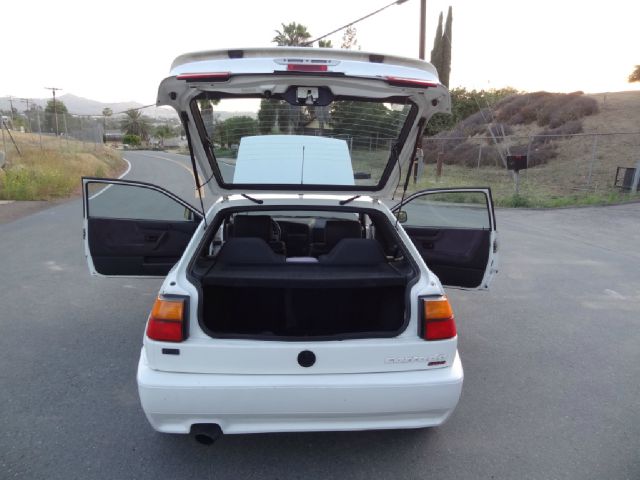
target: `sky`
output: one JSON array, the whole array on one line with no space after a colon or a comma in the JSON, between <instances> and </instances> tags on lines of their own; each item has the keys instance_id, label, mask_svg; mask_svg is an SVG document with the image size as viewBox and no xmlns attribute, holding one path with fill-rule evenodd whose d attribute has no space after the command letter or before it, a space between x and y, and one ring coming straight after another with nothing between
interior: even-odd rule
<instances>
[{"instance_id":1,"label":"sky","mask_svg":"<svg viewBox=\"0 0 640 480\"><path fill-rule=\"evenodd\" d=\"M281 24L295 21L306 26L315 38L388 4L392 0L325 0L321 1L293 0L254 1L246 0L191 0L184 2L114 0L98 3L82 0L37 0L23 1L3 1L1 33L4 40L0 65L0 96L39 98L51 96L44 87L61 87L60 95L68 93L104 102L137 101L146 104L154 103L159 82L168 75L170 64L176 56L191 51L268 46ZM628 84L627 78L636 64L640 64L640 41L637 24L640 13L640 2L629 0L609 0L605 2L563 0L427 0L427 60L432 47L438 14L453 6L453 27L451 87L483 89L510 86L524 91L589 92L640 90L640 83ZM364 51L418 57L420 0L409 0L401 5L395 5L356 25L358 43ZM340 46L342 33L331 36L334 46Z\"/></svg>"}]
</instances>

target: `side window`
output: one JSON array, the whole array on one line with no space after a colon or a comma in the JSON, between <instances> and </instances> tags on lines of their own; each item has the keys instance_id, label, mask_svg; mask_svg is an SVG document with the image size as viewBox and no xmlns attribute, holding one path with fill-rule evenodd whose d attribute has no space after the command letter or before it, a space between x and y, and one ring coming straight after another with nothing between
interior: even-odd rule
<instances>
[{"instance_id":1,"label":"side window","mask_svg":"<svg viewBox=\"0 0 640 480\"><path fill-rule=\"evenodd\" d=\"M193 219L192 211L176 200L157 190L136 185L112 184L106 184L98 182L89 182L86 186L87 190L88 218L102 218L148 220L168 221L172 222L179 221L188 221Z\"/></svg>"},{"instance_id":2,"label":"side window","mask_svg":"<svg viewBox=\"0 0 640 480\"><path fill-rule=\"evenodd\" d=\"M488 204L489 200L485 192L430 192L414 198L401 207L401 222L406 227L446 228L457 228L487 230L491 229L490 209ZM406 219L402 217L406 215Z\"/></svg>"}]
</instances>

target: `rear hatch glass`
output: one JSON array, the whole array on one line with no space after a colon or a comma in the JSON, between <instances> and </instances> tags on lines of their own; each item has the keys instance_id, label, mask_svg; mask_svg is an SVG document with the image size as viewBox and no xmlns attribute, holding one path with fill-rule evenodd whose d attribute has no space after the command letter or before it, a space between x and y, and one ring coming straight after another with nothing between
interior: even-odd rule
<instances>
[{"instance_id":1,"label":"rear hatch glass","mask_svg":"<svg viewBox=\"0 0 640 480\"><path fill-rule=\"evenodd\" d=\"M285 99L271 98L227 98L211 99L206 97L195 100L193 110L198 116L210 141L213 158L227 187L231 188L242 185L297 185L340 186L346 189L355 186L374 189L380 188L388 167L393 168L390 157L403 140L404 126L411 127L413 104L406 98L395 101L360 99L336 99L326 106L289 104Z\"/></svg>"}]
</instances>

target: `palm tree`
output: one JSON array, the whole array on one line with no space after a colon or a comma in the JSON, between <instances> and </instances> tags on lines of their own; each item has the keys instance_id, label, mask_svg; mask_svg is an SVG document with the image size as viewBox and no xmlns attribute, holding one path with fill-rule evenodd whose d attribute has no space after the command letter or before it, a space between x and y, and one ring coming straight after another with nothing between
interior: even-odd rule
<instances>
[{"instance_id":1,"label":"palm tree","mask_svg":"<svg viewBox=\"0 0 640 480\"><path fill-rule=\"evenodd\" d=\"M303 44L309 40L311 35L308 31L306 26L293 22L292 22L286 25L282 22L282 31L276 29L275 31L277 35L273 38L272 42L276 43L279 46L308 46Z\"/></svg>"},{"instance_id":2,"label":"palm tree","mask_svg":"<svg viewBox=\"0 0 640 480\"><path fill-rule=\"evenodd\" d=\"M149 127L147 121L143 117L140 111L135 109L132 109L125 112L126 117L122 122L121 128L125 134L136 135L145 141L148 140L149 132Z\"/></svg>"}]
</instances>

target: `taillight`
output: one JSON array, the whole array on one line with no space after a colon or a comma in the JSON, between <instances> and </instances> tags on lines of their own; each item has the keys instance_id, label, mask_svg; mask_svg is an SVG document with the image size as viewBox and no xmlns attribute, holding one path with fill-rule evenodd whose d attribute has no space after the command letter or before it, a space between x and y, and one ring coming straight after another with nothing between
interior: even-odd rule
<instances>
[{"instance_id":1,"label":"taillight","mask_svg":"<svg viewBox=\"0 0 640 480\"><path fill-rule=\"evenodd\" d=\"M146 335L151 339L160 341L179 342L183 341L186 337L186 320L185 316L186 310L186 298L174 297L158 297L153 307L148 321Z\"/></svg>"},{"instance_id":2,"label":"taillight","mask_svg":"<svg viewBox=\"0 0 640 480\"><path fill-rule=\"evenodd\" d=\"M435 298L427 298L421 299L422 305L422 315L421 336L426 340L438 340L447 339L455 337L457 332L455 323L454 314L450 304L446 296L442 296Z\"/></svg>"},{"instance_id":3,"label":"taillight","mask_svg":"<svg viewBox=\"0 0 640 480\"><path fill-rule=\"evenodd\" d=\"M212 73L185 73L177 75L176 79L181 80L185 80L188 82L220 82L229 80L230 76L230 72L214 72Z\"/></svg>"},{"instance_id":4,"label":"taillight","mask_svg":"<svg viewBox=\"0 0 640 480\"><path fill-rule=\"evenodd\" d=\"M439 84L437 82L427 81L425 80L390 76L385 78L389 85L396 86L416 88L431 88L438 87Z\"/></svg>"}]
</instances>

